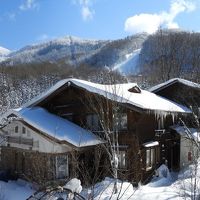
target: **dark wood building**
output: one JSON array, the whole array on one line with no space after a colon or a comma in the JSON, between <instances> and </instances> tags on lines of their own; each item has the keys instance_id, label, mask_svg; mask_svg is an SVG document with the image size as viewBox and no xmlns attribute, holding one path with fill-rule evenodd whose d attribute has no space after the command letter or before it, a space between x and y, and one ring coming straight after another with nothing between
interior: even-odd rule
<instances>
[{"instance_id":1,"label":"dark wood building","mask_svg":"<svg viewBox=\"0 0 200 200\"><path fill-rule=\"evenodd\" d=\"M160 133L164 130L175 124L177 115L190 115L191 111L187 107L173 102L147 91L140 89L135 83L106 85L98 84L76 79L67 79L59 82L49 90L40 96L27 103L20 112L23 112L23 109L43 109L51 115L56 116L76 125L81 128L90 131L104 142L94 144L91 148L86 148L88 152L78 158L82 159L77 162L83 162L86 166L91 167L96 164L98 155L98 148L108 142L106 134L109 134L111 141L111 145L105 146L110 149L113 143L116 148L118 173L121 178L128 179L134 182L145 181L152 175L156 167L166 160L165 155L162 155L163 144L160 139ZM108 156L104 152L99 159L99 169L105 172L101 176L109 175L109 162ZM81 152L83 148L76 148ZM74 129L71 134L75 134ZM50 119L46 118L47 123ZM91 176L95 175L91 172ZM78 174L83 178L83 175ZM56 128L59 130L59 126ZM65 137L66 142L68 142Z\"/></svg>"},{"instance_id":2,"label":"dark wood building","mask_svg":"<svg viewBox=\"0 0 200 200\"><path fill-rule=\"evenodd\" d=\"M177 122L176 126L170 127L166 130L167 134L164 134L162 138L163 144L166 147L165 152L166 157L168 161L168 164L171 169L178 170L183 167L191 163L192 151L193 151L191 141L186 134L192 135L196 135L194 139L198 142L200 142L199 137L199 129L198 124L200 121L200 84L196 83L183 79L178 78L174 78L150 88L149 91L168 99L188 107L192 110L193 114L186 117L182 116L182 121L185 123ZM189 129L189 134L188 132Z\"/></svg>"}]
</instances>

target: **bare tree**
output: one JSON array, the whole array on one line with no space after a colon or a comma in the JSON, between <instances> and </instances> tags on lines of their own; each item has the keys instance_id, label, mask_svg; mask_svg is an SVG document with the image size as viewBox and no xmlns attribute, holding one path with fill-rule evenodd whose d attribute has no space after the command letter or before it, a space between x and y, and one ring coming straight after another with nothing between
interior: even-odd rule
<instances>
[{"instance_id":1,"label":"bare tree","mask_svg":"<svg viewBox=\"0 0 200 200\"><path fill-rule=\"evenodd\" d=\"M175 77L179 77L186 78L190 80L197 80L197 74L199 74L199 58L200 54L199 51L200 33L193 33L181 31L171 31L167 30L159 29L156 33L148 37L148 39L144 42L143 47L140 54L140 65L144 74L147 76L149 82L153 84L165 81Z\"/></svg>"},{"instance_id":2,"label":"bare tree","mask_svg":"<svg viewBox=\"0 0 200 200\"><path fill-rule=\"evenodd\" d=\"M89 93L87 92L84 98L83 102L86 106L89 113L94 113L98 121L98 126L94 127L87 127L91 129L91 130L106 142L101 145L103 153L107 155L108 159L108 170L110 174L111 174L115 181L113 193L115 194L118 192L117 181L119 177L119 159L120 153L119 146L120 148L119 140L119 136L121 129L122 123L126 123L127 118L125 119L123 114L126 113L126 109L123 105L124 101L123 93L123 89L120 84L117 84L118 82L115 76L108 74L107 79L111 84L103 85L100 93L94 91L94 93ZM128 174L120 174L124 178ZM121 162L126 162L125 160Z\"/></svg>"},{"instance_id":3,"label":"bare tree","mask_svg":"<svg viewBox=\"0 0 200 200\"><path fill-rule=\"evenodd\" d=\"M199 200L200 196L200 170L199 172L200 166L200 134L200 126L199 121L197 117L193 111L193 118L197 126L197 135L193 135L193 134L186 124L181 118L180 121L182 125L183 125L185 134L184 139L186 141L187 145L187 147L190 151L188 156L190 156L190 165L186 172L186 176L184 173L181 181L181 188L180 195L186 199L191 198L189 199L195 200ZM188 173L189 171L189 175Z\"/></svg>"}]
</instances>

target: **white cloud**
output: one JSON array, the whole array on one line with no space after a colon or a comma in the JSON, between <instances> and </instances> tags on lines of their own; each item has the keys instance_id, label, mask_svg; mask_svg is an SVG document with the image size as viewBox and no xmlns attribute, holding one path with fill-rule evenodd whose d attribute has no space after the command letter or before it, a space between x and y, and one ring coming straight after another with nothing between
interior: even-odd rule
<instances>
[{"instance_id":1,"label":"white cloud","mask_svg":"<svg viewBox=\"0 0 200 200\"><path fill-rule=\"evenodd\" d=\"M82 9L81 13L84 21L91 20L93 18L94 12L95 11L92 11L89 7L85 6L83 6Z\"/></svg>"},{"instance_id":2,"label":"white cloud","mask_svg":"<svg viewBox=\"0 0 200 200\"><path fill-rule=\"evenodd\" d=\"M151 33L155 32L160 25L161 24L161 20L159 15L155 14L144 14L146 13L142 14L136 15L127 19L125 23L125 31L133 33L143 32L144 31L151 34Z\"/></svg>"},{"instance_id":3,"label":"white cloud","mask_svg":"<svg viewBox=\"0 0 200 200\"><path fill-rule=\"evenodd\" d=\"M81 7L81 11L82 19L85 21L92 20L94 16L95 12L92 8L92 6L93 0L75 0L74 2L79 4Z\"/></svg>"},{"instance_id":4,"label":"white cloud","mask_svg":"<svg viewBox=\"0 0 200 200\"><path fill-rule=\"evenodd\" d=\"M38 7L38 2L37 4L36 0L24 0L24 4L23 2L19 7L20 10L23 11L29 10L32 9L37 9Z\"/></svg>"},{"instance_id":5,"label":"white cloud","mask_svg":"<svg viewBox=\"0 0 200 200\"><path fill-rule=\"evenodd\" d=\"M171 1L169 12L163 11L159 13L150 14L146 13L142 13L138 15L135 15L126 19L125 24L125 28L124 26L125 31L132 33L146 32L151 34L157 31L160 26L162 26L170 29L179 28L179 27L178 23L174 21L177 16L181 13L186 12L191 12L195 10L196 6L194 2L190 0L175 0Z\"/></svg>"}]
</instances>

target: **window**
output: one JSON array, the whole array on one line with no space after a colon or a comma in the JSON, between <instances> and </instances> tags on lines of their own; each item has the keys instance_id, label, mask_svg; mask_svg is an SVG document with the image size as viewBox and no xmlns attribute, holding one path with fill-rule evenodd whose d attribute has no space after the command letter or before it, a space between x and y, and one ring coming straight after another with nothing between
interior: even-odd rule
<instances>
[{"instance_id":1,"label":"window","mask_svg":"<svg viewBox=\"0 0 200 200\"><path fill-rule=\"evenodd\" d=\"M15 126L15 133L18 133L19 129L18 126Z\"/></svg>"},{"instance_id":2,"label":"window","mask_svg":"<svg viewBox=\"0 0 200 200\"><path fill-rule=\"evenodd\" d=\"M191 163L192 159L192 152L188 152L188 161L190 161Z\"/></svg>"},{"instance_id":3,"label":"window","mask_svg":"<svg viewBox=\"0 0 200 200\"><path fill-rule=\"evenodd\" d=\"M26 132L26 128L24 127L22 127L22 133L25 134Z\"/></svg>"},{"instance_id":4,"label":"window","mask_svg":"<svg viewBox=\"0 0 200 200\"><path fill-rule=\"evenodd\" d=\"M118 168L126 168L126 151L119 151L118 158Z\"/></svg>"},{"instance_id":5,"label":"window","mask_svg":"<svg viewBox=\"0 0 200 200\"><path fill-rule=\"evenodd\" d=\"M68 169L68 155L57 155L56 158L56 178L63 179L61 178L66 178L68 175L69 174Z\"/></svg>"},{"instance_id":6,"label":"window","mask_svg":"<svg viewBox=\"0 0 200 200\"><path fill-rule=\"evenodd\" d=\"M164 118L161 116L160 116L157 121L158 121L158 128L159 130L164 129Z\"/></svg>"},{"instance_id":7,"label":"window","mask_svg":"<svg viewBox=\"0 0 200 200\"><path fill-rule=\"evenodd\" d=\"M31 135L31 133L29 129L27 129L27 136L30 137Z\"/></svg>"},{"instance_id":8,"label":"window","mask_svg":"<svg viewBox=\"0 0 200 200\"><path fill-rule=\"evenodd\" d=\"M156 165L159 161L160 160L159 156L160 158L159 154L159 150L158 146L157 148L155 147L150 148L146 149L146 169L147 171L151 169L152 169L152 167Z\"/></svg>"},{"instance_id":9,"label":"window","mask_svg":"<svg viewBox=\"0 0 200 200\"><path fill-rule=\"evenodd\" d=\"M91 114L87 115L86 121L87 125L88 128L95 131L98 130L100 130L100 126L99 119L97 115L98 114Z\"/></svg>"},{"instance_id":10,"label":"window","mask_svg":"<svg viewBox=\"0 0 200 200\"><path fill-rule=\"evenodd\" d=\"M126 130L127 128L127 113L120 113L118 117L116 117L116 119L114 123L115 125L114 129L117 130L115 129L122 130Z\"/></svg>"},{"instance_id":11,"label":"window","mask_svg":"<svg viewBox=\"0 0 200 200\"><path fill-rule=\"evenodd\" d=\"M141 89L137 86L135 86L127 90L130 92L133 93L141 93Z\"/></svg>"}]
</instances>

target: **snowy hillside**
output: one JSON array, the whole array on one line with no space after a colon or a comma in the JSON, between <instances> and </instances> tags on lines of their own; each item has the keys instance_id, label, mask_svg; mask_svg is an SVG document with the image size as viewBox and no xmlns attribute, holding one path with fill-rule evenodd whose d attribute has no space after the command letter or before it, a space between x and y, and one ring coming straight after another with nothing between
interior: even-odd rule
<instances>
[{"instance_id":1,"label":"snowy hillside","mask_svg":"<svg viewBox=\"0 0 200 200\"><path fill-rule=\"evenodd\" d=\"M86 65L92 67L98 67L102 68L106 66L111 67L124 61L128 55L130 55L129 60L136 54L136 50L141 48L143 43L146 39L148 35L143 33L123 38L125 39L109 40L95 40L83 39L71 36L67 36L56 39L49 41L37 44L29 45L19 50L6 54L4 53L0 64L8 65L12 66L22 64L32 64L43 63L45 62L59 64L63 65L63 63L67 65L74 66ZM132 68L130 67L124 67L120 66L122 72L124 68ZM131 63L129 64L127 63L126 65L131 65ZM129 61L132 62L137 62L135 61Z\"/></svg>"},{"instance_id":2,"label":"snowy hillside","mask_svg":"<svg viewBox=\"0 0 200 200\"><path fill-rule=\"evenodd\" d=\"M75 64L84 58L93 53L109 41L97 40L87 40L78 38L76 37L66 36L61 38L60 38L46 42L27 46L17 51L11 53L7 59L4 61L9 65L11 65L25 63L50 62L54 62L63 58L67 58L67 59L70 63L71 64Z\"/></svg>"},{"instance_id":3,"label":"snowy hillside","mask_svg":"<svg viewBox=\"0 0 200 200\"><path fill-rule=\"evenodd\" d=\"M126 54L125 58L126 58L125 60L118 64L113 67L114 70L118 70L120 72L126 74L131 74L129 73L136 74L138 71L138 65L140 50L142 49L138 49L129 54Z\"/></svg>"},{"instance_id":4,"label":"snowy hillside","mask_svg":"<svg viewBox=\"0 0 200 200\"><path fill-rule=\"evenodd\" d=\"M0 46L0 55L8 55L10 52L11 51L5 48Z\"/></svg>"}]
</instances>

